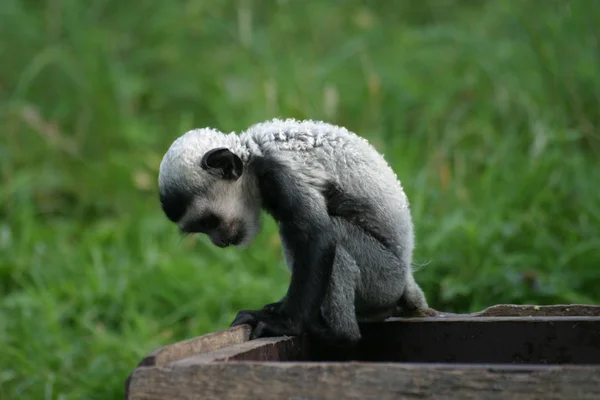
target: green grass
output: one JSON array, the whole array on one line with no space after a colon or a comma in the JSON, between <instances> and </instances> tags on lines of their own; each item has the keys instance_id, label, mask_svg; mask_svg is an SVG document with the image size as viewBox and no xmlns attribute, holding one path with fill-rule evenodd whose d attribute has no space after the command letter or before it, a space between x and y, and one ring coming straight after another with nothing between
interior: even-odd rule
<instances>
[{"instance_id":1,"label":"green grass","mask_svg":"<svg viewBox=\"0 0 600 400\"><path fill-rule=\"evenodd\" d=\"M600 299L600 136L600 40L598 36L600 2L535 0L475 1L432 0L379 2L205 1L154 2L5 0L0 3L0 349L0 399L121 399L124 379L143 356L162 345L227 327L238 309L259 307L282 296L288 281L274 224L266 218L263 232L248 250L218 249L202 238L181 238L160 211L155 184L161 156L176 137L193 127L212 126L229 132L275 116L320 119L345 126L371 140L391 161L411 200L417 236L416 275L434 308L464 312L499 303L598 303Z\"/></svg>"}]
</instances>

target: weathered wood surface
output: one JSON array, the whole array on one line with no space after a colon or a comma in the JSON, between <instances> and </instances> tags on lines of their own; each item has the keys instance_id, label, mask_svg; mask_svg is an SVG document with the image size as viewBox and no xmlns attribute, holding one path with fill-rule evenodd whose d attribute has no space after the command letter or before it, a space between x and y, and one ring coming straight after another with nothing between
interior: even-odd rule
<instances>
[{"instance_id":1,"label":"weathered wood surface","mask_svg":"<svg viewBox=\"0 0 600 400\"><path fill-rule=\"evenodd\" d=\"M161 366L173 361L188 358L198 354L208 353L238 344L248 342L251 330L250 326L245 325L231 328L223 331L211 333L184 341L177 342L167 346L157 349L141 360L136 368ZM129 388L133 372L126 378L125 385L125 399L129 398Z\"/></svg>"},{"instance_id":2,"label":"weathered wood surface","mask_svg":"<svg viewBox=\"0 0 600 400\"><path fill-rule=\"evenodd\" d=\"M192 356L198 354L207 353L248 341L251 330L250 326L244 325L228 329L223 331L207 334L202 336L179 342L163 347L152 352L140 362L139 366L160 366L168 363L172 361Z\"/></svg>"},{"instance_id":3,"label":"weathered wood surface","mask_svg":"<svg viewBox=\"0 0 600 400\"><path fill-rule=\"evenodd\" d=\"M390 364L336 363L213 363L173 368L143 368L137 371L131 387L131 400L156 400L177 399L181 400L204 399L322 400L355 399L375 400L398 399L514 399L541 399L545 400L564 399L600 399L600 367L520 367L496 365L489 366L481 365Z\"/></svg>"},{"instance_id":4,"label":"weathered wood surface","mask_svg":"<svg viewBox=\"0 0 600 400\"><path fill-rule=\"evenodd\" d=\"M213 362L234 360L239 361L304 361L309 359L308 349L303 340L296 337L279 337L275 338L263 338L256 340L250 341L214 351L196 355L182 359L170 362L169 365L174 367Z\"/></svg>"},{"instance_id":5,"label":"weathered wood surface","mask_svg":"<svg viewBox=\"0 0 600 400\"><path fill-rule=\"evenodd\" d=\"M600 317L600 305L582 305L578 304L560 305L546 305L542 306L536 305L523 305L501 304L489 307L481 311L468 314L457 314L440 312L440 317L450 316L473 317L532 317L536 316L557 317L579 316Z\"/></svg>"},{"instance_id":6,"label":"weathered wood surface","mask_svg":"<svg viewBox=\"0 0 600 400\"><path fill-rule=\"evenodd\" d=\"M355 348L337 349L325 348L300 337L267 338L249 341L250 327L238 327L173 344L154 351L139 364L126 381L126 399L320 399L455 398L600 399L600 306L580 305L529 306L499 305L473 314L439 313L437 317L414 318L392 318L384 322L361 323L363 339Z\"/></svg>"}]
</instances>

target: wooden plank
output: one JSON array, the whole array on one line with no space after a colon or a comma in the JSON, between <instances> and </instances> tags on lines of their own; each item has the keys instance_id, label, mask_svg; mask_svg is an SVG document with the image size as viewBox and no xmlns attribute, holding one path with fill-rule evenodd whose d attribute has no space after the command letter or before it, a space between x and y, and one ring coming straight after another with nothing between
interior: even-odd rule
<instances>
[{"instance_id":1,"label":"wooden plank","mask_svg":"<svg viewBox=\"0 0 600 400\"><path fill-rule=\"evenodd\" d=\"M251 329L250 325L241 325L221 331L204 335L187 340L178 342L165 346L154 351L140 361L136 368L156 366L161 366L171 362L204 353L218 350L227 347L249 341ZM128 398L131 381L133 372L125 379L125 398Z\"/></svg>"},{"instance_id":2,"label":"wooden plank","mask_svg":"<svg viewBox=\"0 0 600 400\"><path fill-rule=\"evenodd\" d=\"M170 367L186 366L195 364L225 361L242 361L246 360L251 361L299 361L308 360L307 347L299 337L277 337L275 338L262 338L251 341L238 344L210 352L200 354L180 360L176 360L169 363Z\"/></svg>"},{"instance_id":3,"label":"wooden plank","mask_svg":"<svg viewBox=\"0 0 600 400\"><path fill-rule=\"evenodd\" d=\"M587 305L575 304L553 305L527 305L502 304L489 307L481 311L468 314L459 314L440 312L440 317L451 316L476 317L500 317L504 316L519 317L539 316L556 317L577 316L600 317L600 305Z\"/></svg>"},{"instance_id":4,"label":"wooden plank","mask_svg":"<svg viewBox=\"0 0 600 400\"><path fill-rule=\"evenodd\" d=\"M445 398L488 398L502 389L507 398L598 398L598 365L600 361L600 306L586 305L497 305L476 313L466 314L439 313L436 317L412 318L391 318L386 321L362 323L363 341L353 349L339 349L325 348L304 338L272 338L249 341L250 326L240 326L159 348L143 360L126 380L126 398L154 399L189 398L269 398L322 399L337 398L342 393L345 398L392 398L404 394L410 397L434 397L438 394ZM466 363L565 363L590 364L590 367L558 366L546 367L529 365L523 369L506 367L459 364ZM378 363L292 363L301 360L341 361L358 360ZM292 389L298 385L314 389L315 393ZM196 390L207 390L207 396L194 397ZM410 379L406 389L396 382ZM237 374L242 374L243 380L238 384ZM429 364L404 364L407 362L420 362ZM366 382L376 386L372 392ZM276 386L274 391L270 391L272 381ZM560 380L555 376L570 377ZM403 362L394 365L388 361Z\"/></svg>"},{"instance_id":5,"label":"wooden plank","mask_svg":"<svg viewBox=\"0 0 600 400\"><path fill-rule=\"evenodd\" d=\"M217 332L208 334L187 340L178 342L158 349L154 351L144 358L140 364L144 366L160 366L176 360L203 353L210 352L245 342L249 340L249 336L251 331L251 327L247 325L243 325Z\"/></svg>"},{"instance_id":6,"label":"wooden plank","mask_svg":"<svg viewBox=\"0 0 600 400\"><path fill-rule=\"evenodd\" d=\"M152 368L142 367L135 371L131 387L130 400L205 399L228 399L299 400L376 399L381 400L405 398L434 399L508 399L521 400L542 399L546 400L565 399L600 399L600 367L559 366L532 366L520 367L500 365L347 363L283 363L219 362L205 364L181 366L177 368L163 367Z\"/></svg>"}]
</instances>

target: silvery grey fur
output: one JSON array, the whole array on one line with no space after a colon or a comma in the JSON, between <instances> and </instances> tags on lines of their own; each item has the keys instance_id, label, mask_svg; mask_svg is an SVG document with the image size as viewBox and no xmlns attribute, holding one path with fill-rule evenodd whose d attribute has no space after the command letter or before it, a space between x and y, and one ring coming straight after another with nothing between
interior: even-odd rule
<instances>
[{"instance_id":1,"label":"silvery grey fur","mask_svg":"<svg viewBox=\"0 0 600 400\"><path fill-rule=\"evenodd\" d=\"M352 342L360 338L357 321L379 319L395 315L400 310L407 312L428 307L424 294L414 279L411 268L414 239L409 202L397 177L382 155L366 140L342 127L318 121L274 120L253 125L239 135L232 133L227 134L208 128L189 131L174 141L160 164L159 187L162 197L174 192L189 194L190 201L177 223L182 229L193 220L209 211L219 216L225 229L243 229L244 235L239 244L246 246L259 231L259 213L269 195L270 183L264 185L265 173L259 174L256 160L266 160L281 168L264 169L275 176L279 170L290 172L284 178L294 184L283 188L283 196L295 204L304 204L303 209L289 212L306 217L311 225L331 227L335 249L330 275L319 307L326 326L333 336ZM237 180L219 179L199 167L200 160L209 150L225 147L242 161L245 170ZM296 236L283 233L295 220L286 217L279 221L283 254L287 265L292 269L298 253L291 252ZM304 321L300 332L290 329L270 330L274 334L297 334L310 330L311 321ZM256 327L263 313L237 318L234 324L251 322ZM269 313L289 300L287 296L279 302L267 306ZM220 240L215 232L207 232L215 244ZM322 231L310 230L316 241ZM275 198L267 200L275 205L279 201ZM305 286L304 291L313 290Z\"/></svg>"}]
</instances>

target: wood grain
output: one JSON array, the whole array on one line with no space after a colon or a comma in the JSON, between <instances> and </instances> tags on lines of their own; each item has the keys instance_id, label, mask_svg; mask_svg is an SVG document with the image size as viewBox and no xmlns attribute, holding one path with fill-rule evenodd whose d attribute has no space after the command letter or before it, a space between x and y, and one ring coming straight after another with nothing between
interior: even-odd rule
<instances>
[{"instance_id":1,"label":"wood grain","mask_svg":"<svg viewBox=\"0 0 600 400\"><path fill-rule=\"evenodd\" d=\"M248 341L250 336L251 328L249 325L241 325L226 330L208 334L187 340L179 342L157 349L141 360L136 368L147 367L161 366L176 360L192 357L196 355L217 350ZM125 379L125 399L129 398L129 390L133 372Z\"/></svg>"},{"instance_id":2,"label":"wood grain","mask_svg":"<svg viewBox=\"0 0 600 400\"><path fill-rule=\"evenodd\" d=\"M499 304L487 308L481 311L468 314L457 314L440 312L440 317L451 316L482 317L516 317L539 316L555 317L578 316L600 316L600 305L584 305L578 304L556 305L526 305L504 304Z\"/></svg>"},{"instance_id":3,"label":"wood grain","mask_svg":"<svg viewBox=\"0 0 600 400\"><path fill-rule=\"evenodd\" d=\"M148 366L152 365L157 366L161 366L178 359L189 357L198 354L215 351L224 348L246 342L249 338L251 327L247 325L242 325L218 332L208 334L169 345L156 350L149 355L142 361L142 365Z\"/></svg>"},{"instance_id":4,"label":"wood grain","mask_svg":"<svg viewBox=\"0 0 600 400\"><path fill-rule=\"evenodd\" d=\"M274 338L262 338L234 345L229 347L216 350L211 352L207 352L169 363L169 366L173 367L186 366L195 364L234 360L241 361L302 361L308 359L307 347L304 345L304 341L296 337L278 337Z\"/></svg>"},{"instance_id":5,"label":"wood grain","mask_svg":"<svg viewBox=\"0 0 600 400\"><path fill-rule=\"evenodd\" d=\"M542 399L546 400L563 399L600 399L600 367L520 367L497 365L381 364L347 363L263 363L231 362L194 365L176 368L139 368L134 374L130 400L201 399L226 399L301 400L376 399L381 400L407 398L412 399L528 399Z\"/></svg>"}]
</instances>

